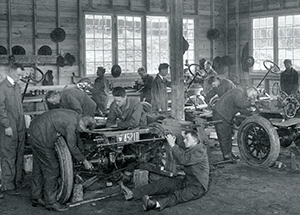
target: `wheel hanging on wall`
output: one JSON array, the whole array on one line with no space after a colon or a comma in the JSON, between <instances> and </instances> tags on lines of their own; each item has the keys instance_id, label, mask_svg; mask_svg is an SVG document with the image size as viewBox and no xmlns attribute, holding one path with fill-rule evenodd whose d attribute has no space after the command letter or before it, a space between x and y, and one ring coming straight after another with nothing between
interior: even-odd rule
<instances>
[{"instance_id":1,"label":"wheel hanging on wall","mask_svg":"<svg viewBox=\"0 0 300 215\"><path fill-rule=\"evenodd\" d=\"M245 160L248 165L256 167L265 168L273 165L277 159L279 155L280 149L280 143L278 134L276 130L273 126L270 121L260 116L252 116L245 119L240 126L238 130L237 141L241 157Z\"/></svg>"}]
</instances>

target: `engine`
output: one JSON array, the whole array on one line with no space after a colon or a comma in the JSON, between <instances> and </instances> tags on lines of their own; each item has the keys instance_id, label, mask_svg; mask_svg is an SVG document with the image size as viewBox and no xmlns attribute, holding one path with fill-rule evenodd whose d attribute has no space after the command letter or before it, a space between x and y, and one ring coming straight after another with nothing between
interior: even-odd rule
<instances>
[{"instance_id":1,"label":"engine","mask_svg":"<svg viewBox=\"0 0 300 215\"><path fill-rule=\"evenodd\" d=\"M86 133L82 134L80 138L83 144L83 148L84 154L88 161L92 163L94 167L94 171L100 171L109 172L126 167L130 163L136 162L140 163L153 162L160 162L164 155L164 138L160 137L159 133L155 132L153 134L153 129L146 129L130 130L120 131L100 132ZM81 166L77 165L79 167Z\"/></svg>"}]
</instances>

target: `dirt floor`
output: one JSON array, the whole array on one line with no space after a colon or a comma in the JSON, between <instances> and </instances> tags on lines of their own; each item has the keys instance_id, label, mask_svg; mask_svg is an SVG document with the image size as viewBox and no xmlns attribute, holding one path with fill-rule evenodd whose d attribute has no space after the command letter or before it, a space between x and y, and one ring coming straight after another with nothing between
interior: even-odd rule
<instances>
[{"instance_id":1,"label":"dirt floor","mask_svg":"<svg viewBox=\"0 0 300 215\"><path fill-rule=\"evenodd\" d=\"M194 214L213 215L241 215L245 214L266 215L285 215L300 214L300 199L299 172L292 171L291 164L290 147L281 149L279 160L283 164L279 169L278 165L265 169L258 169L247 166L241 159L237 164L228 164L219 166L215 168L211 165L211 181L209 191L203 198L160 211L155 211L143 212L141 201L125 201L122 195L120 195L107 199L70 208L69 211L60 213L77 215L82 214L124 215L153 214L158 214L173 215L180 214L190 215ZM5 215L18 215L29 214L40 215L55 214L55 212L50 212L42 207L33 208L31 205L29 197L30 183L30 175L26 175L26 179L20 196L15 197L7 196L0 201L0 214ZM212 141L210 145L210 162L211 164L221 159L221 153L216 141ZM234 151L238 153L238 148L234 145Z\"/></svg>"}]
</instances>

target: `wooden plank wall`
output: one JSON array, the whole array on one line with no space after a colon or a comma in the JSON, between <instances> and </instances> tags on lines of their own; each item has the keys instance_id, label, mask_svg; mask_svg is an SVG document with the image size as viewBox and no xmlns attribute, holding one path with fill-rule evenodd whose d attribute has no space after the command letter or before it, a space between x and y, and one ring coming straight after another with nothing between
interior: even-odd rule
<instances>
[{"instance_id":1,"label":"wooden plank wall","mask_svg":"<svg viewBox=\"0 0 300 215\"><path fill-rule=\"evenodd\" d=\"M57 85L71 84L72 72L77 76L84 77L84 60L82 56L83 47L80 47L80 32L84 33L84 25L79 30L80 21L82 25L83 17L79 17L86 12L104 12L108 13L117 11L124 14L129 14L166 15L170 15L170 9L169 0L0 0L0 44L9 49L15 45L19 45L25 48L27 56L35 56L39 48L44 45L48 45L52 48L53 56L60 54L64 56L68 52L76 56L76 62L72 67L68 66L58 68L53 61L54 58L50 59L51 63L41 63L37 65L43 71L52 70L54 75L54 84ZM227 51L225 47L226 39L225 21L226 16L224 8L225 5L223 0L183 0L183 17L195 17L195 24L196 28L195 35L195 49L196 63L202 58L211 59L218 55L223 56ZM57 27L62 27L66 33L66 39L58 44L50 40L50 32ZM218 28L221 33L221 37L215 41L213 46L206 36L207 31L214 27ZM8 65L0 65L0 71L6 71ZM128 79L133 79L129 74Z\"/></svg>"},{"instance_id":2,"label":"wooden plank wall","mask_svg":"<svg viewBox=\"0 0 300 215\"><path fill-rule=\"evenodd\" d=\"M250 76L246 73L241 70L240 60L243 48L247 42L251 43L251 17L257 15L257 16L272 15L277 12L279 12L282 14L288 14L292 10L294 11L300 8L300 0L235 0L227 0L228 20L228 54L235 60L235 64L232 68L240 78L241 84L244 85L249 85L249 81L251 77L251 69L250 72ZM265 74L261 74L262 77Z\"/></svg>"}]
</instances>

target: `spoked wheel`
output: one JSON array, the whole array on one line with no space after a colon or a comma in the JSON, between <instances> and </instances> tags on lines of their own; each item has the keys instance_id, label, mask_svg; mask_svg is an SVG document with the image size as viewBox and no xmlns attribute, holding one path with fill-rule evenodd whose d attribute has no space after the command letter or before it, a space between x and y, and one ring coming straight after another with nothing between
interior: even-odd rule
<instances>
[{"instance_id":1,"label":"spoked wheel","mask_svg":"<svg viewBox=\"0 0 300 215\"><path fill-rule=\"evenodd\" d=\"M57 197L57 201L60 203L65 203L70 197L72 192L73 186L73 166L72 157L68 147L63 137L59 137L55 145L55 150L56 150L60 166L60 177L58 180L58 184L59 184L58 188Z\"/></svg>"},{"instance_id":2,"label":"spoked wheel","mask_svg":"<svg viewBox=\"0 0 300 215\"><path fill-rule=\"evenodd\" d=\"M29 70L27 73L27 75L21 78L21 81L25 83L36 84L41 82L42 80L43 82L44 76L44 72L43 74L42 70L35 66L33 66L29 68L25 68L26 71Z\"/></svg>"},{"instance_id":3,"label":"spoked wheel","mask_svg":"<svg viewBox=\"0 0 300 215\"><path fill-rule=\"evenodd\" d=\"M195 78L195 76L199 76L201 79L205 79L208 75L207 71L205 69L201 68L199 64L190 64L188 67L188 69L191 75Z\"/></svg>"},{"instance_id":4,"label":"spoked wheel","mask_svg":"<svg viewBox=\"0 0 300 215\"><path fill-rule=\"evenodd\" d=\"M274 62L269 60L265 60L263 63L263 64L267 71L270 71L271 73L278 74L281 72L279 66L275 63Z\"/></svg>"},{"instance_id":5,"label":"spoked wheel","mask_svg":"<svg viewBox=\"0 0 300 215\"><path fill-rule=\"evenodd\" d=\"M243 159L251 166L265 168L273 165L277 159L279 155L280 149L280 143L277 131L268 120L260 116L251 116L243 121L239 128L237 138L238 145L240 153Z\"/></svg>"}]
</instances>

